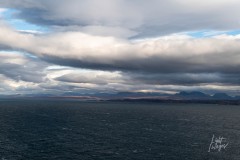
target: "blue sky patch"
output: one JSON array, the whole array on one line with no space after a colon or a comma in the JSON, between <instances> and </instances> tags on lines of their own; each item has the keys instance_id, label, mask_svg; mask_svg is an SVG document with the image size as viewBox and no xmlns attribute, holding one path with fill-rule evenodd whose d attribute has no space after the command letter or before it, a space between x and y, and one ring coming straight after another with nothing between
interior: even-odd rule
<instances>
[{"instance_id":1,"label":"blue sky patch","mask_svg":"<svg viewBox=\"0 0 240 160\"><path fill-rule=\"evenodd\" d=\"M48 28L46 27L35 25L27 22L21 19L18 19L16 16L16 15L18 12L18 10L12 9L5 9L7 10L3 12L2 15L5 20L5 21L16 29L22 31L39 32L47 32L48 30Z\"/></svg>"}]
</instances>

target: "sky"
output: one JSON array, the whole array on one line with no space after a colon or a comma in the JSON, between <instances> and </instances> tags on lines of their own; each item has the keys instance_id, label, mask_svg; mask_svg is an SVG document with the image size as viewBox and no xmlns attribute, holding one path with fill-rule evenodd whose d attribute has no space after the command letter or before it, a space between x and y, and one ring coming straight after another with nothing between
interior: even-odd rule
<instances>
[{"instance_id":1,"label":"sky","mask_svg":"<svg viewBox=\"0 0 240 160\"><path fill-rule=\"evenodd\" d=\"M83 94L129 92L154 92L174 94L180 91L200 91L210 94L221 92L225 92L231 95L240 95L240 19L239 0L213 0L209 1L187 0L78 0L0 0L0 95L31 94L44 94L61 95L65 93L78 93Z\"/></svg>"}]
</instances>

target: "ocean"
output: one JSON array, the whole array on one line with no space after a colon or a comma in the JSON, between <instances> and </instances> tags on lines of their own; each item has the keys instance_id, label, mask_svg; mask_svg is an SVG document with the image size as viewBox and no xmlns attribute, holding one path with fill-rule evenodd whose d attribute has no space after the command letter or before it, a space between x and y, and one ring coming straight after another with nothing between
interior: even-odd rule
<instances>
[{"instance_id":1,"label":"ocean","mask_svg":"<svg viewBox=\"0 0 240 160\"><path fill-rule=\"evenodd\" d=\"M137 102L87 102L60 100L51 101L29 100L2 100L0 103L0 160L205 160L209 159L214 160L240 160L240 106L228 105L204 104L151 103Z\"/></svg>"}]
</instances>

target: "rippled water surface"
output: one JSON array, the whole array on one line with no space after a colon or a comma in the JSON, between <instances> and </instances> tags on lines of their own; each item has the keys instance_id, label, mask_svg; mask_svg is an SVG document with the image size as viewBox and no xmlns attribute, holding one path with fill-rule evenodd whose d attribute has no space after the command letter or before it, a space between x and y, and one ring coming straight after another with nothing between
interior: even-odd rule
<instances>
[{"instance_id":1,"label":"rippled water surface","mask_svg":"<svg viewBox=\"0 0 240 160\"><path fill-rule=\"evenodd\" d=\"M219 160L223 159L240 160L240 106L221 105L187 104L168 104L146 103L94 102L54 101L0 101L0 159L5 160L16 160L20 159L27 160L92 160L159 160L201 160L208 159ZM215 150L208 151L213 134L217 137L220 136L224 137L229 146L219 152Z\"/></svg>"}]
</instances>

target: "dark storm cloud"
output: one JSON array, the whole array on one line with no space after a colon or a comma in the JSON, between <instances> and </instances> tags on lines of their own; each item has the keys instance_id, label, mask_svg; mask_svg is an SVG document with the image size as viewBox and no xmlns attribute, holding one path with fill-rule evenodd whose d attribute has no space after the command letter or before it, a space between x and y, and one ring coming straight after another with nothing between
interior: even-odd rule
<instances>
[{"instance_id":1,"label":"dark storm cloud","mask_svg":"<svg viewBox=\"0 0 240 160\"><path fill-rule=\"evenodd\" d=\"M240 85L240 74L229 74L209 73L195 73L197 74L189 73L180 73L182 74L177 73L169 74L171 73L165 74L147 74L141 73L143 74L137 73L139 74L134 73L130 73L125 75L128 76L130 80L130 82L135 82L144 84L157 85L174 85L193 86L198 86L208 84L215 84L234 85Z\"/></svg>"},{"instance_id":2,"label":"dark storm cloud","mask_svg":"<svg viewBox=\"0 0 240 160\"><path fill-rule=\"evenodd\" d=\"M84 68L104 70L114 71L118 70L123 71L139 72L154 73L166 73L164 74L173 73L222 73L235 74L239 73L240 64L225 64L216 62L219 55L215 57L207 56L206 57L200 56L190 57L192 58L184 57L174 57L176 58L168 57L163 57L155 56L142 59L137 59L135 60L131 59L127 59L123 61L121 60L115 60L106 64L105 63L88 61L89 60L82 60L63 58L55 56L46 56L42 57L43 60L60 65L69 66L80 68ZM204 62L198 62L198 59L202 59L200 60Z\"/></svg>"},{"instance_id":3,"label":"dark storm cloud","mask_svg":"<svg viewBox=\"0 0 240 160\"><path fill-rule=\"evenodd\" d=\"M209 73L163 73L165 74L156 73L132 72L118 72L120 73L111 72L111 74L96 74L99 72L93 73L90 72L86 73L73 72L71 73L65 74L61 76L56 78L55 80L63 82L76 83L89 83L99 85L108 85L112 83L116 83L128 85L165 85L191 86L198 86L210 84L221 85L232 86L236 86L240 85L240 74L231 74Z\"/></svg>"}]
</instances>

